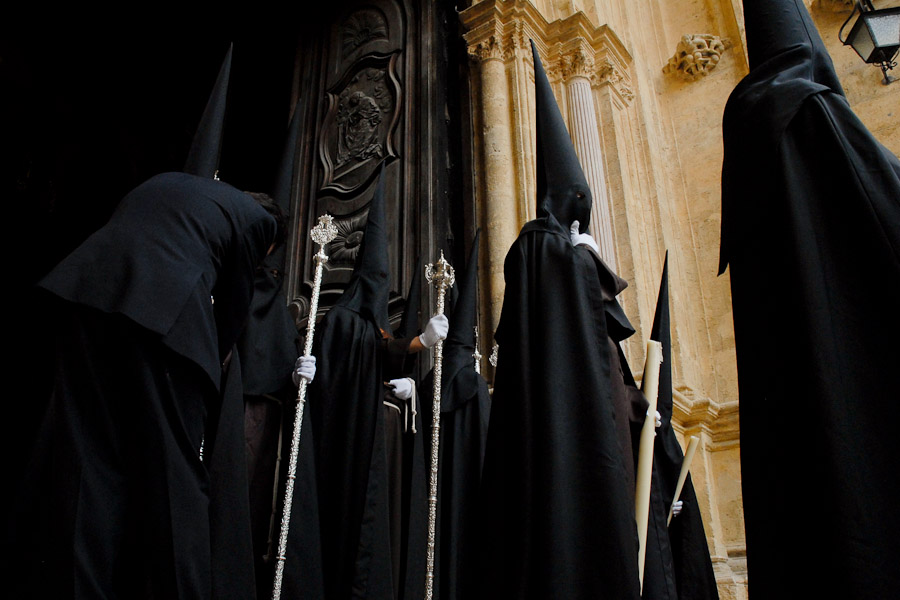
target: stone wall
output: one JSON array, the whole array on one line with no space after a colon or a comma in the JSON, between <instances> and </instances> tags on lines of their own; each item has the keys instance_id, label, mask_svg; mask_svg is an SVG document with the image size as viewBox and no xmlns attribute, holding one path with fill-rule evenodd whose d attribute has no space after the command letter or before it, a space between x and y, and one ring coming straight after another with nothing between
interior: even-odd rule
<instances>
[{"instance_id":1,"label":"stone wall","mask_svg":"<svg viewBox=\"0 0 900 600\"><path fill-rule=\"evenodd\" d=\"M480 225L486 230L482 267L482 332L495 330L503 296L503 258L522 224L534 216L533 66L527 41L534 38L592 186L596 202L592 229L606 258L631 285L619 298L637 331L625 348L630 363L640 372L665 253L669 250L676 430L685 435L699 435L702 443L693 465L693 476L702 508L722 598L747 598L747 580L740 478L737 379L728 273L717 277L720 219L721 119L729 93L748 71L741 6L738 0L501 0L481 0L460 14L470 54L477 207ZM881 85L881 70L864 64L852 50L838 42L837 31L850 12L845 0L807 0L814 20L832 56L850 102L862 120L889 149L900 154L900 84ZM898 5L898 0L875 2L878 8Z\"/></svg>"}]
</instances>

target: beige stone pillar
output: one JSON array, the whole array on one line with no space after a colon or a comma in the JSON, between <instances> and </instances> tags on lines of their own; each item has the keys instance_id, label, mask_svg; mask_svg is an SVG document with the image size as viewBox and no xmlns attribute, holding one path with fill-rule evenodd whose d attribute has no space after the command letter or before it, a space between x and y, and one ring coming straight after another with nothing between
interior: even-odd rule
<instances>
[{"instance_id":1,"label":"beige stone pillar","mask_svg":"<svg viewBox=\"0 0 900 600\"><path fill-rule=\"evenodd\" d=\"M574 52L563 57L563 74L565 79L566 99L569 132L592 193L593 201L591 216L590 230L599 247L601 257L615 272L617 263L615 253L612 223L610 215L607 187L604 171L601 143L590 78L594 60L580 48Z\"/></svg>"},{"instance_id":2,"label":"beige stone pillar","mask_svg":"<svg viewBox=\"0 0 900 600\"><path fill-rule=\"evenodd\" d=\"M479 102L480 154L481 169L478 176L477 189L477 203L487 254L482 263L487 272L481 283L486 287L490 307L488 331L496 331L502 305L504 286L503 265L506 253L516 237L520 226L513 156L513 138L511 130L511 105L507 73L501 45L495 36L471 46L469 52L479 76Z\"/></svg>"}]
</instances>

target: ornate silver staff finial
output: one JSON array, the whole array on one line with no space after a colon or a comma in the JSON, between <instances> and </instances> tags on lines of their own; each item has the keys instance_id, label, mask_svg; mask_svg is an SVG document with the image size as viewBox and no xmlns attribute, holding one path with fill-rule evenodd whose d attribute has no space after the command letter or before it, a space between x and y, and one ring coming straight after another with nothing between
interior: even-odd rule
<instances>
[{"instance_id":1,"label":"ornate silver staff finial","mask_svg":"<svg viewBox=\"0 0 900 600\"><path fill-rule=\"evenodd\" d=\"M477 326L478 325L474 326L475 346L474 353L472 354L474 361L474 366L476 373L481 373L481 363L482 355L479 351L479 331Z\"/></svg>"},{"instance_id":2,"label":"ornate silver staff finial","mask_svg":"<svg viewBox=\"0 0 900 600\"><path fill-rule=\"evenodd\" d=\"M433 600L434 563L435 551L439 445L442 365L442 341L438 341L434 346L433 391L433 406L432 437L430 464L429 493L429 501L426 578L425 600ZM445 293L455 282L454 268L444 259L442 250L439 259L435 264L428 264L425 268L426 280L437 288L437 307L436 314L443 314Z\"/></svg>"},{"instance_id":3,"label":"ornate silver staff finial","mask_svg":"<svg viewBox=\"0 0 900 600\"><path fill-rule=\"evenodd\" d=\"M302 378L298 387L297 406L294 422L288 474L287 479L278 550L276 557L276 568L272 600L280 600L284 566L298 456L301 428L306 398L307 380ZM311 356L324 264L329 260L324 251L325 246L335 238L338 232L331 215L326 214L318 218L318 223L310 232L311 239L319 246L318 252L313 256L316 266L304 350L304 357Z\"/></svg>"},{"instance_id":4,"label":"ornate silver staff finial","mask_svg":"<svg viewBox=\"0 0 900 600\"><path fill-rule=\"evenodd\" d=\"M491 354L489 358L489 363L495 368L497 367L499 348L499 344L495 343L492 348Z\"/></svg>"}]
</instances>

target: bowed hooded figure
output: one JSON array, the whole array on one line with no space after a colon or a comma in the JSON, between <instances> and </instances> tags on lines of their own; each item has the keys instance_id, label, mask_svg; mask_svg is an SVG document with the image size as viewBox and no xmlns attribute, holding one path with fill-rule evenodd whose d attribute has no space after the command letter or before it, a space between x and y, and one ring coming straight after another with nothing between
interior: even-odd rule
<instances>
[{"instance_id":1,"label":"bowed hooded figure","mask_svg":"<svg viewBox=\"0 0 900 600\"><path fill-rule=\"evenodd\" d=\"M534 49L537 123L537 162L538 218L526 224L505 259L505 299L496 338L500 345L482 481L481 560L481 597L627 599L640 597L638 573L629 413L615 342L633 332L614 298L626 285L588 247L572 245L569 227L578 220L582 233L589 222L591 195L539 58Z\"/></svg>"},{"instance_id":2,"label":"bowed hooded figure","mask_svg":"<svg viewBox=\"0 0 900 600\"><path fill-rule=\"evenodd\" d=\"M894 422L898 396L892 380L900 360L900 178L900 160L876 141L850 109L823 44L802 0L755 0L744 4L750 73L734 90L725 109L721 270L730 265L740 399L742 481L750 591L753 598L814 597L888 598L900 594L899 513L895 505L900 491L900 440Z\"/></svg>"},{"instance_id":3,"label":"bowed hooded figure","mask_svg":"<svg viewBox=\"0 0 900 600\"><path fill-rule=\"evenodd\" d=\"M224 183L187 174L172 173L156 176L125 196L110 221L70 255L39 284L57 299L59 330L55 389L38 442L36 489L44 491L37 508L43 513L47 546L29 585L48 585L58 597L103 597L144 593L152 597L211 597L218 570L230 567L214 561L216 533L224 519L234 531L248 533L244 464L233 465L233 448L243 451L240 406L223 402L222 370L250 304L254 268L274 239L275 221L248 196ZM253 576L239 563L231 567L248 575L251 595ZM233 466L232 479L218 476ZM232 548L232 557L247 548Z\"/></svg>"},{"instance_id":4,"label":"bowed hooded figure","mask_svg":"<svg viewBox=\"0 0 900 600\"><path fill-rule=\"evenodd\" d=\"M226 372L239 367L232 349L251 303L254 270L274 240L276 223L250 196L211 178L212 172L159 174L127 194L109 220L39 283L55 306L58 328L54 391L37 440L30 480L25 487L26 514L36 514L39 528L24 550L20 597L53 597L246 598L254 595L243 448L240 391L234 394ZM205 121L190 153L201 164L214 164L222 132ZM206 111L225 101L230 51Z\"/></svg>"}]
</instances>

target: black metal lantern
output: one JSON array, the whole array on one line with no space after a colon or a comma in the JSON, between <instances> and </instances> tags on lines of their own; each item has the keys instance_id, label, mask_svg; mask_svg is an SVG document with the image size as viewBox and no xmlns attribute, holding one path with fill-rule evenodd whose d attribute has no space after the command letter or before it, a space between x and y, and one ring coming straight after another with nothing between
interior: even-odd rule
<instances>
[{"instance_id":1,"label":"black metal lantern","mask_svg":"<svg viewBox=\"0 0 900 600\"><path fill-rule=\"evenodd\" d=\"M889 83L894 79L888 77L887 71L898 65L895 59L900 49L900 7L875 10L870 0L856 0L853 10L839 32L839 39L845 45L851 45L860 57L867 63L879 66L883 72L885 85ZM858 11L859 15L846 38L842 38L843 30Z\"/></svg>"}]
</instances>

